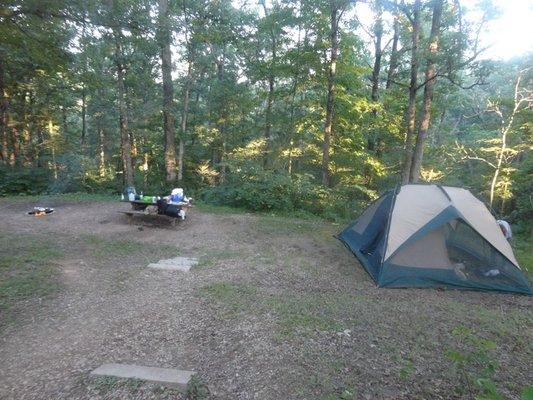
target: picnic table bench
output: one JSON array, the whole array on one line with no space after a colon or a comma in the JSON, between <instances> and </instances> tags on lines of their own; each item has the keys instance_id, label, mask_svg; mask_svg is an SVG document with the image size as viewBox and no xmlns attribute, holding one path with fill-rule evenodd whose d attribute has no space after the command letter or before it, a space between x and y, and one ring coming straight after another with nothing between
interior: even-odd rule
<instances>
[{"instance_id":1,"label":"picnic table bench","mask_svg":"<svg viewBox=\"0 0 533 400\"><path fill-rule=\"evenodd\" d=\"M132 208L131 210L123 211L119 212L132 218L136 215L162 217L170 222L173 227L178 220L179 222L179 218L163 214L155 213L146 213L145 211L148 206L153 206L157 207L157 203L138 200L120 200L123 202L130 203ZM180 208L191 207L191 204L188 202L177 202L179 203L172 202L171 204Z\"/></svg>"}]
</instances>

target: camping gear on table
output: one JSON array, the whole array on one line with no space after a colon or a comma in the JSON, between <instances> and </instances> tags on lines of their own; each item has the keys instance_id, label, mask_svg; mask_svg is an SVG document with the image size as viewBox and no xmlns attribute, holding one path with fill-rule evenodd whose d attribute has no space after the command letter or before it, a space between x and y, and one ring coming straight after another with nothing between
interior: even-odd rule
<instances>
[{"instance_id":1,"label":"camping gear on table","mask_svg":"<svg viewBox=\"0 0 533 400\"><path fill-rule=\"evenodd\" d=\"M377 284L382 287L449 287L459 289L493 290L529 294L533 294L533 289L527 277L521 270L510 246L496 221L483 203L463 188L436 185L410 184L385 193L364 211L361 215L337 236L354 254Z\"/></svg>"},{"instance_id":2,"label":"camping gear on table","mask_svg":"<svg viewBox=\"0 0 533 400\"><path fill-rule=\"evenodd\" d=\"M184 201L186 201L185 199L184 192L182 188L175 188L171 191L170 200L171 202L175 202L176 203Z\"/></svg>"},{"instance_id":3,"label":"camping gear on table","mask_svg":"<svg viewBox=\"0 0 533 400\"><path fill-rule=\"evenodd\" d=\"M136 194L137 196L136 190L134 187L130 186L124 189L123 196L126 200L132 201L136 200Z\"/></svg>"},{"instance_id":4,"label":"camping gear on table","mask_svg":"<svg viewBox=\"0 0 533 400\"><path fill-rule=\"evenodd\" d=\"M159 214L161 214L181 219L185 219L185 214L182 208L182 206L169 203L164 199L160 199L157 201L158 213Z\"/></svg>"}]
</instances>

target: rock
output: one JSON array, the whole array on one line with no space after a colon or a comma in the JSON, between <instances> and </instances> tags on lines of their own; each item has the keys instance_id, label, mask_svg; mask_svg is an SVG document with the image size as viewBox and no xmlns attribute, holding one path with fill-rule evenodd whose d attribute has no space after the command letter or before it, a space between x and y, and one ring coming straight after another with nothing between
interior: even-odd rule
<instances>
[{"instance_id":1,"label":"rock","mask_svg":"<svg viewBox=\"0 0 533 400\"><path fill-rule=\"evenodd\" d=\"M175 369L140 366L124 364L104 364L91 372L91 375L102 376L111 376L119 378L130 378L153 382L169 387L174 387L184 389L186 389L188 383L193 374L195 372Z\"/></svg>"}]
</instances>

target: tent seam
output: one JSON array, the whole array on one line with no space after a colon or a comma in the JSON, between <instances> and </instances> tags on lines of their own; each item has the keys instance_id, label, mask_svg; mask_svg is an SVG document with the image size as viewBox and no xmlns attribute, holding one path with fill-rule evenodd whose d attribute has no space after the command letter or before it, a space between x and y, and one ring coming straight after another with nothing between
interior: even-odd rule
<instances>
[{"instance_id":1,"label":"tent seam","mask_svg":"<svg viewBox=\"0 0 533 400\"><path fill-rule=\"evenodd\" d=\"M377 279L378 284L379 286L380 279L383 271L383 267L385 260L385 256L388 244L388 239L390 230L392 215L395 205L396 199L398 194L401 189L401 185L398 183L394 191L393 198L391 202L391 206L388 215L387 225L384 238L384 243L383 254L381 258L380 266Z\"/></svg>"}]
</instances>

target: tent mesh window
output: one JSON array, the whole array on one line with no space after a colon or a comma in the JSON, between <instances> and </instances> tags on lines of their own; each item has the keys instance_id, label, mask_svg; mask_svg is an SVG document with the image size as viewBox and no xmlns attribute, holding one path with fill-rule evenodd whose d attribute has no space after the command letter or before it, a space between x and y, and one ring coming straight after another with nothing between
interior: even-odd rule
<instances>
[{"instance_id":1,"label":"tent mesh window","mask_svg":"<svg viewBox=\"0 0 533 400\"><path fill-rule=\"evenodd\" d=\"M447 224L446 246L450 260L454 263L455 267L460 269L468 279L485 284L491 284L514 285L521 282L523 278L518 268L492 246L486 240L467 224L461 220L456 220L454 224Z\"/></svg>"},{"instance_id":2,"label":"tent mesh window","mask_svg":"<svg viewBox=\"0 0 533 400\"><path fill-rule=\"evenodd\" d=\"M388 261L394 266L438 270L448 270L456 278L467 283L468 281L484 286L512 286L524 284L520 270L509 261L472 228L460 219L456 219L430 231L421 237L403 245Z\"/></svg>"}]
</instances>

